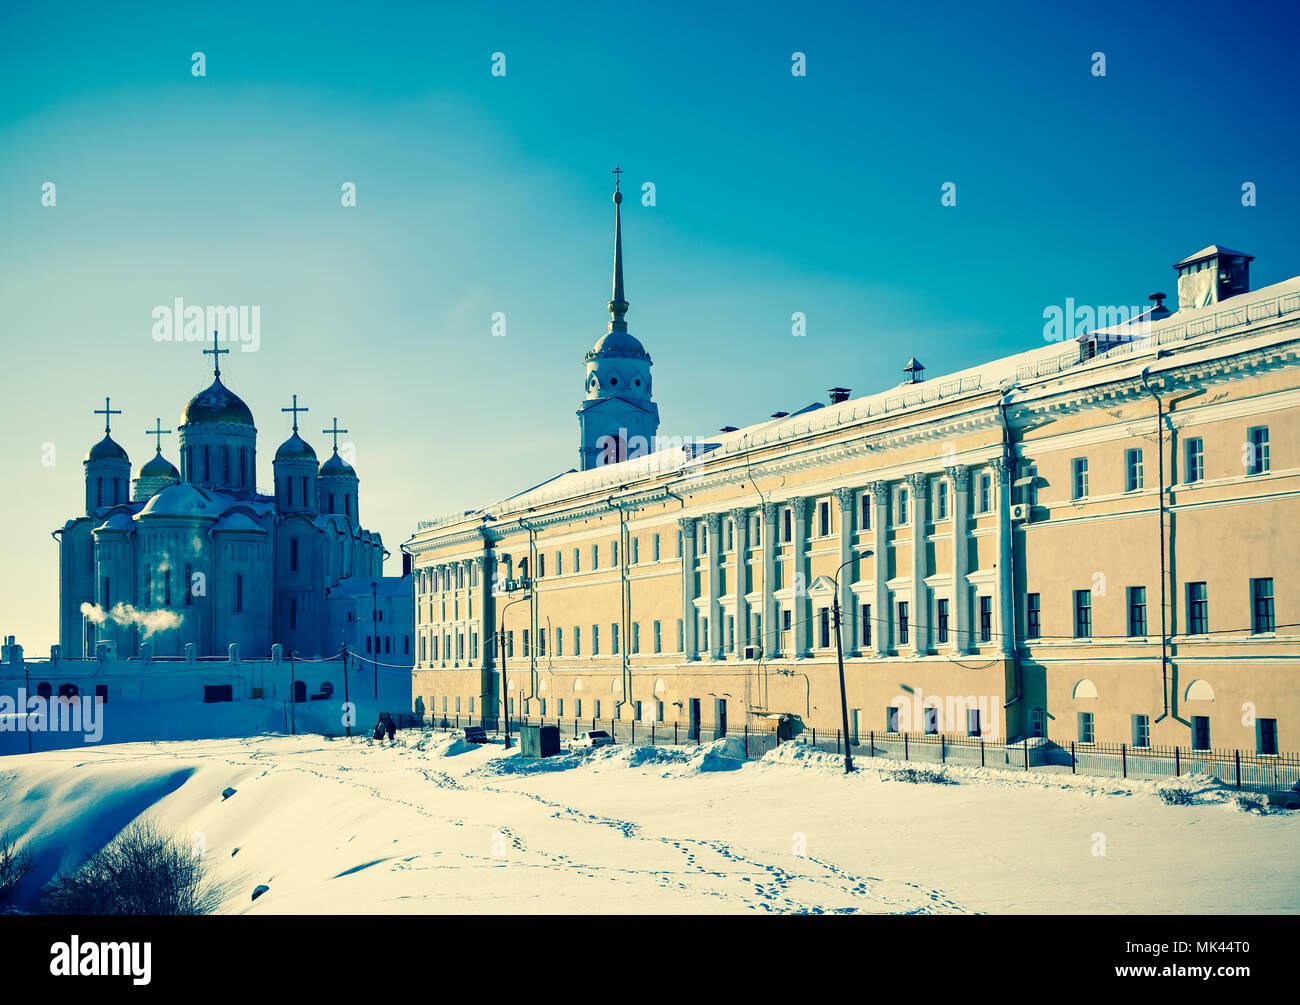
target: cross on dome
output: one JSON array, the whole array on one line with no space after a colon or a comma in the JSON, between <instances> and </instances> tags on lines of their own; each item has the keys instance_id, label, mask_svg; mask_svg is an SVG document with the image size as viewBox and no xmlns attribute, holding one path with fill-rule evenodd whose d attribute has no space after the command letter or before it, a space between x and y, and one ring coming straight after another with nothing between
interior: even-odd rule
<instances>
[{"instance_id":1,"label":"cross on dome","mask_svg":"<svg viewBox=\"0 0 1300 1005\"><path fill-rule=\"evenodd\" d=\"M122 414L121 410L113 410L110 406L110 398L106 396L105 403L105 409L101 410L93 410L94 414L105 414L105 434L110 433L111 414Z\"/></svg>"},{"instance_id":2,"label":"cross on dome","mask_svg":"<svg viewBox=\"0 0 1300 1005\"><path fill-rule=\"evenodd\" d=\"M155 421L155 429L151 430L146 430L146 435L154 435L156 439L156 453L161 454L161 435L172 433L172 430L165 430L161 429L161 421L159 416Z\"/></svg>"},{"instance_id":3,"label":"cross on dome","mask_svg":"<svg viewBox=\"0 0 1300 1005\"><path fill-rule=\"evenodd\" d=\"M306 412L310 410L306 407L299 407L297 404L297 396L295 392L293 395L293 403L292 407L280 409L283 412L288 412L293 413L293 431L296 435L298 431L297 413L302 412ZM336 425L337 419L334 420Z\"/></svg>"},{"instance_id":4,"label":"cross on dome","mask_svg":"<svg viewBox=\"0 0 1300 1005\"><path fill-rule=\"evenodd\" d=\"M333 451L337 455L337 436L341 433L345 434L350 431L346 429L339 429L337 425L337 415L332 420L332 428L322 430L323 434L333 434Z\"/></svg>"},{"instance_id":5,"label":"cross on dome","mask_svg":"<svg viewBox=\"0 0 1300 1005\"><path fill-rule=\"evenodd\" d=\"M218 335L218 331L214 329L213 336L214 348L210 350L206 349L202 351L205 354L210 354L214 356L214 376L219 378L220 374L219 363L219 356L222 354L230 354L230 349L221 349L217 347Z\"/></svg>"}]
</instances>

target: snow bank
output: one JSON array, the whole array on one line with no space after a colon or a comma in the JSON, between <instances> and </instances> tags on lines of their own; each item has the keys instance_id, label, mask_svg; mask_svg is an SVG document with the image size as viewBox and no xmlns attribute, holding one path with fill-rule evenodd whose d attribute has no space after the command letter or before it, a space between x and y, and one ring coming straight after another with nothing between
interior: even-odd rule
<instances>
[{"instance_id":1,"label":"snow bank","mask_svg":"<svg viewBox=\"0 0 1300 1005\"><path fill-rule=\"evenodd\" d=\"M746 761L744 744L740 739L733 737L725 737L695 748L689 755L689 773L697 773L738 770Z\"/></svg>"},{"instance_id":2,"label":"snow bank","mask_svg":"<svg viewBox=\"0 0 1300 1005\"><path fill-rule=\"evenodd\" d=\"M1159 782L1153 783L1154 792L1165 804L1180 806L1227 805L1243 812L1268 813L1267 797L1257 793L1238 792L1211 775L1191 774Z\"/></svg>"}]
</instances>

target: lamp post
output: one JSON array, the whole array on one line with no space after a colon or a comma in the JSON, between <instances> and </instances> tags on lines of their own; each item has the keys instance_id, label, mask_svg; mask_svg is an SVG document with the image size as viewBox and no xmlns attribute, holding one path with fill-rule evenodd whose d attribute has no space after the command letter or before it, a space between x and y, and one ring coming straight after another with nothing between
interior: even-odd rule
<instances>
[{"instance_id":1,"label":"lamp post","mask_svg":"<svg viewBox=\"0 0 1300 1005\"><path fill-rule=\"evenodd\" d=\"M845 774L851 773L853 770L848 722L848 715L842 644L842 618L839 598L840 594L838 579L840 573L848 565L873 554L873 550L866 550L841 564L834 575L833 615L835 623L838 668L845 756Z\"/></svg>"},{"instance_id":2,"label":"lamp post","mask_svg":"<svg viewBox=\"0 0 1300 1005\"><path fill-rule=\"evenodd\" d=\"M510 738L508 704L506 668L505 625L505 614L508 609L515 604L532 600L532 592L530 588L524 596L502 606L500 618L500 625L497 635L497 649L500 666L500 684L502 717L504 721L504 737L506 750L510 749Z\"/></svg>"}]
</instances>

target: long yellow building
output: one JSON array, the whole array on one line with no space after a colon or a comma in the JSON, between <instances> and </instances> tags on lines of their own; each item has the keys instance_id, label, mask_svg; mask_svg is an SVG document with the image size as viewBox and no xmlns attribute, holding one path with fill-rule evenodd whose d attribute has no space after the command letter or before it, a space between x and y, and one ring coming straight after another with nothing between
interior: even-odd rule
<instances>
[{"instance_id":1,"label":"long yellow building","mask_svg":"<svg viewBox=\"0 0 1300 1005\"><path fill-rule=\"evenodd\" d=\"M1251 292L1246 255L1213 245L1177 264L1179 310L1162 306L977 367L929 379L913 359L900 386L862 398L833 388L828 402L696 442L655 441L649 355L626 328L619 238L610 330L589 354L580 451L583 466L496 504L420 525L407 544L415 569L415 708L438 715L493 718L505 705L514 717L675 723L688 733L741 727L835 730L842 725L834 608L839 605L850 733L906 731L1202 749L1297 750L1300 731L1300 460L1300 278Z\"/></svg>"}]
</instances>

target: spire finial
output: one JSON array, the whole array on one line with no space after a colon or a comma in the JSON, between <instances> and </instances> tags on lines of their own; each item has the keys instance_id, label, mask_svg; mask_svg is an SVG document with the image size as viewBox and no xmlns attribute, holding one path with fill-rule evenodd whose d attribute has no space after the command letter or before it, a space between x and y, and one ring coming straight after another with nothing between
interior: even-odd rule
<instances>
[{"instance_id":1,"label":"spire finial","mask_svg":"<svg viewBox=\"0 0 1300 1005\"><path fill-rule=\"evenodd\" d=\"M214 348L210 350L204 349L203 354L210 354L214 356L214 376L219 378L220 374L219 363L219 356L222 354L229 354L231 350L225 349L221 349L217 347L218 337L218 330L213 330L213 340Z\"/></svg>"},{"instance_id":2,"label":"spire finial","mask_svg":"<svg viewBox=\"0 0 1300 1005\"><path fill-rule=\"evenodd\" d=\"M616 208L615 227L615 250L612 297L608 305L612 317L609 327L610 331L627 331L624 316L628 308L624 290L621 233L621 203L623 199L620 188L620 176L624 171L617 165L613 172L616 182L616 188L613 199Z\"/></svg>"}]
</instances>

